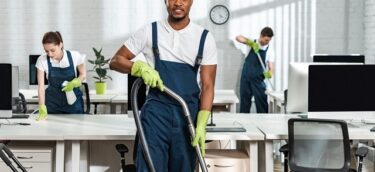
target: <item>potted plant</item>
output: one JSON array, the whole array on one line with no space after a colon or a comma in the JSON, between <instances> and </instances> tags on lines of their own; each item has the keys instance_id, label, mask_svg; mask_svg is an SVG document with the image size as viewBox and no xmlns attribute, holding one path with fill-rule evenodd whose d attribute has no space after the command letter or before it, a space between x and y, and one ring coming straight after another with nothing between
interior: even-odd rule
<instances>
[{"instance_id":1,"label":"potted plant","mask_svg":"<svg viewBox=\"0 0 375 172\"><path fill-rule=\"evenodd\" d=\"M98 81L95 82L96 94L104 94L107 87L107 83L104 81L107 79L113 80L112 79L108 74L107 71L109 68L107 65L109 64L110 59L105 59L105 57L101 54L102 50L102 48L98 51L97 49L93 47L93 50L95 54L96 58L96 60L88 60L88 62L94 65L93 69L89 71L95 71L97 75L97 76L92 77Z\"/></svg>"}]
</instances>

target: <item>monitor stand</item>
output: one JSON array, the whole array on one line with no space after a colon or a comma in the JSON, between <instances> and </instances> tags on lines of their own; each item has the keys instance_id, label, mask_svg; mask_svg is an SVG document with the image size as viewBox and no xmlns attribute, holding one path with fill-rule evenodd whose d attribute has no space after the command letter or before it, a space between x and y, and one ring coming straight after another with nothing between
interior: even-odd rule
<instances>
[{"instance_id":1,"label":"monitor stand","mask_svg":"<svg viewBox=\"0 0 375 172\"><path fill-rule=\"evenodd\" d=\"M12 110L0 110L0 119L12 118Z\"/></svg>"}]
</instances>

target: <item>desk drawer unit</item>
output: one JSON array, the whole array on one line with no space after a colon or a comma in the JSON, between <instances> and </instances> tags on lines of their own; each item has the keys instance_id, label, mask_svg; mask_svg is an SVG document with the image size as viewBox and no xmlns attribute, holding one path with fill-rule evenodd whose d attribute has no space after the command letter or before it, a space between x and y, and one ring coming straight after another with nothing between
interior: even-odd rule
<instances>
[{"instance_id":1,"label":"desk drawer unit","mask_svg":"<svg viewBox=\"0 0 375 172\"><path fill-rule=\"evenodd\" d=\"M245 172L249 171L250 166L249 161L249 156L244 151L238 150L213 149L207 149L205 158L206 164L208 168L208 172Z\"/></svg>"},{"instance_id":2,"label":"desk drawer unit","mask_svg":"<svg viewBox=\"0 0 375 172\"><path fill-rule=\"evenodd\" d=\"M28 145L30 146L24 146L29 144L28 143L16 144L18 143L12 142L8 146L17 158L26 169L29 172L49 172L53 171L53 147L41 144L36 146L32 143ZM12 171L0 158L0 172L12 172ZM15 167L17 167L15 163L13 163Z\"/></svg>"}]
</instances>

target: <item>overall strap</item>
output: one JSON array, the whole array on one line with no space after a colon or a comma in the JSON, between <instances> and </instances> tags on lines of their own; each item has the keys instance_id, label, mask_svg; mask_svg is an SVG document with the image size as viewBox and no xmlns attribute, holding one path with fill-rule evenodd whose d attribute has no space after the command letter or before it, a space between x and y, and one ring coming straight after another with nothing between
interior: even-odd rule
<instances>
[{"instance_id":1,"label":"overall strap","mask_svg":"<svg viewBox=\"0 0 375 172\"><path fill-rule=\"evenodd\" d=\"M153 22L152 25L152 50L155 58L155 62L160 60L160 53L158 47L158 43L157 28L157 22Z\"/></svg>"},{"instance_id":2,"label":"overall strap","mask_svg":"<svg viewBox=\"0 0 375 172\"><path fill-rule=\"evenodd\" d=\"M47 76L49 80L51 73L52 67L50 59L50 58L47 54L47 59L48 69L49 73L48 71L48 76Z\"/></svg>"},{"instance_id":3,"label":"overall strap","mask_svg":"<svg viewBox=\"0 0 375 172\"><path fill-rule=\"evenodd\" d=\"M203 52L206 38L208 33L208 30L204 29L204 30L201 36L198 52L197 56L195 61L194 70L195 71L197 72L202 61L203 56Z\"/></svg>"},{"instance_id":4,"label":"overall strap","mask_svg":"<svg viewBox=\"0 0 375 172\"><path fill-rule=\"evenodd\" d=\"M70 70L71 70L75 73L77 72L73 69L75 69L74 66L71 54L71 52L67 50L66 53L67 51L68 62L69 60L69 66ZM76 74L75 77L77 77ZM78 76L78 73L77 74Z\"/></svg>"}]
</instances>

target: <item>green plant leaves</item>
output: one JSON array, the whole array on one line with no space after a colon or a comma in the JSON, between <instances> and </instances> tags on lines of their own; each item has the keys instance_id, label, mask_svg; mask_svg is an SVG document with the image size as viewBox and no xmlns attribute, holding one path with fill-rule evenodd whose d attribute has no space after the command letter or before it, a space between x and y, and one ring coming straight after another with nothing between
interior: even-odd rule
<instances>
[{"instance_id":1,"label":"green plant leaves","mask_svg":"<svg viewBox=\"0 0 375 172\"><path fill-rule=\"evenodd\" d=\"M111 77L107 75L107 70L110 68L104 66L110 63L110 59L105 59L105 57L101 54L102 50L102 48L99 49L101 50L97 50L94 46L93 49L93 50L95 54L96 58L95 60L88 60L89 63L94 64L94 66L92 70L89 71L95 71L97 75L98 76L92 77L98 80L99 82L103 82L103 80L108 79L112 79Z\"/></svg>"}]
</instances>

